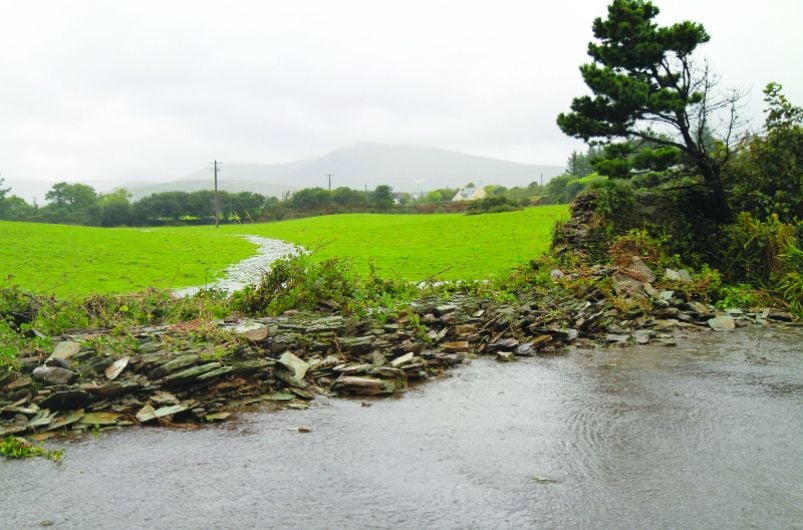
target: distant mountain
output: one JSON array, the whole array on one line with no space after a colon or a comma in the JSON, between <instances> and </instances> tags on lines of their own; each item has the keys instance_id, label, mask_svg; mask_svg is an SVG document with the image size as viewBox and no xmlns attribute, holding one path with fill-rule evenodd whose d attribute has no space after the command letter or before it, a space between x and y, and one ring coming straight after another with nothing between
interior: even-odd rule
<instances>
[{"instance_id":1,"label":"distant mountain","mask_svg":"<svg viewBox=\"0 0 803 530\"><path fill-rule=\"evenodd\" d=\"M211 170L208 170L203 179L187 180L179 180L169 182L126 186L126 189L131 193L133 202L151 194L172 191L183 191L188 192L214 189L214 178ZM266 182L261 182L257 180L232 179L219 177L218 186L220 190L231 192L252 191L267 196L281 198L285 192L293 191L297 188ZM201 172L197 172L193 175L200 175Z\"/></svg>"},{"instance_id":2,"label":"distant mountain","mask_svg":"<svg viewBox=\"0 0 803 530\"><path fill-rule=\"evenodd\" d=\"M320 157L281 164L257 164L223 163L219 178L219 188L230 192L251 191L280 198L285 192L315 186L326 188L328 184L327 174L332 173L332 188L345 186L357 189L372 189L381 184L391 185L395 191L415 192L420 189L425 191L445 187L458 188L470 182L480 185L497 184L507 186L526 185L543 177L544 183L565 169L557 166L523 164L497 159L470 155L434 148L366 143L357 143L331 152ZM70 178L58 179L91 184L99 192L108 192L118 187L129 189L134 201L156 192L173 191L194 191L213 188L213 176L211 166L192 173L179 180L158 183L146 182L140 177L135 181L118 180L90 181ZM4 187L12 187L11 194L19 195L30 202L35 196L40 204L45 204L44 195L57 180L7 176Z\"/></svg>"},{"instance_id":3,"label":"distant mountain","mask_svg":"<svg viewBox=\"0 0 803 530\"><path fill-rule=\"evenodd\" d=\"M507 187L525 185L543 178L544 182L563 172L564 168L557 166L523 164L497 159L470 155L434 148L363 143L359 143L339 149L317 158L281 164L251 164L223 163L219 182L233 181L246 181L297 189L317 186L326 188L328 184L327 174L332 174L332 188L345 186L357 189L372 189L379 185L386 184L391 186L397 191L415 192L420 182L420 189L428 190L446 187L459 187L471 182L484 185L499 184ZM203 169L189 175L185 178L193 181L202 180L209 182L211 175L211 169Z\"/></svg>"}]
</instances>

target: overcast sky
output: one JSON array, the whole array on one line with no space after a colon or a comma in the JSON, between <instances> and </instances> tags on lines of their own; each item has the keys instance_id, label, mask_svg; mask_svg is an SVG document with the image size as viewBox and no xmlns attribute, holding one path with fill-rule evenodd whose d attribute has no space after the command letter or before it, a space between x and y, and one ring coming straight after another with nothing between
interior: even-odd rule
<instances>
[{"instance_id":1,"label":"overcast sky","mask_svg":"<svg viewBox=\"0 0 803 530\"><path fill-rule=\"evenodd\" d=\"M585 92L577 67L588 59L585 53L593 18L604 14L608 0L524 1L345 1L223 1L0 1L0 171L7 180L25 178L100 180L182 176L216 159L232 162L282 162L317 156L350 143L362 141L425 145L522 162L563 165L570 151L583 145L564 136L555 124L556 114L567 109L572 97ZM779 81L792 102L803 105L803 38L803 3L799 0L659 0L662 24L687 19L703 22L713 39L700 50L723 77L723 84L749 90L748 111L756 128L762 124L761 90L768 81Z\"/></svg>"}]
</instances>

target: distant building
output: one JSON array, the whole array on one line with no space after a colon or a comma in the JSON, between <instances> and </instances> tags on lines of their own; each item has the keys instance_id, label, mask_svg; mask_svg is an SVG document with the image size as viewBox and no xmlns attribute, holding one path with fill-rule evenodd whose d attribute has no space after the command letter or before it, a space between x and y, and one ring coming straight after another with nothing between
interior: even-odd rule
<instances>
[{"instance_id":1,"label":"distant building","mask_svg":"<svg viewBox=\"0 0 803 530\"><path fill-rule=\"evenodd\" d=\"M452 201L454 202L467 201L471 201L486 198L487 196L484 188L480 187L467 187L465 188L461 188L453 198Z\"/></svg>"}]
</instances>

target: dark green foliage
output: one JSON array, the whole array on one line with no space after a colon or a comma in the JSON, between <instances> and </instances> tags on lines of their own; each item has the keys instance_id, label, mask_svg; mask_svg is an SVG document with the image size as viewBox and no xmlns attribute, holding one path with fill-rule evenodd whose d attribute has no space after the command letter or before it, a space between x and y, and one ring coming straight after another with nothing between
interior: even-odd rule
<instances>
[{"instance_id":1,"label":"dark green foliage","mask_svg":"<svg viewBox=\"0 0 803 530\"><path fill-rule=\"evenodd\" d=\"M781 221L788 222L803 218L803 108L792 105L781 93L781 85L771 83L764 89L765 101L768 105L764 134L746 138L739 146L736 156L729 165L725 174L731 202L735 210L748 212L761 219L766 219L773 213L778 215Z\"/></svg>"},{"instance_id":2,"label":"dark green foliage","mask_svg":"<svg viewBox=\"0 0 803 530\"><path fill-rule=\"evenodd\" d=\"M496 213L519 210L524 207L518 202L501 195L500 196L490 197L470 202L466 210L467 215L473 215L485 213Z\"/></svg>"},{"instance_id":3,"label":"dark green foliage","mask_svg":"<svg viewBox=\"0 0 803 530\"><path fill-rule=\"evenodd\" d=\"M232 304L235 310L254 316L277 315L291 309L322 310L336 310L346 314L364 315L369 311L389 311L402 300L410 300L417 290L414 285L407 282L382 279L372 272L367 279L360 277L346 260L334 258L317 263L304 254L292 258L276 261L257 286L249 286L233 295Z\"/></svg>"},{"instance_id":4,"label":"dark green foliage","mask_svg":"<svg viewBox=\"0 0 803 530\"><path fill-rule=\"evenodd\" d=\"M706 210L709 216L719 221L730 219L721 178L721 169L731 155L729 143L735 121L733 113L723 132L723 142L710 142L711 124L714 113L733 108L738 98L734 95L716 100L713 93L713 83L706 70L696 71L690 55L710 38L701 24L687 21L660 28L654 21L660 10L653 4L643 0L615 0L609 5L607 19L597 18L593 25L594 42L589 43L588 52L593 61L580 67L581 74L594 96L580 96L572 101L571 112L558 115L558 125L567 134L584 140L609 143L618 138L633 141L646 141L652 151L637 159L629 159L632 153L619 157L620 162L610 161L604 173L614 177L627 177L636 163L650 168L656 164L664 166L680 161L699 175L706 190L709 206Z\"/></svg>"},{"instance_id":5,"label":"dark green foliage","mask_svg":"<svg viewBox=\"0 0 803 530\"><path fill-rule=\"evenodd\" d=\"M49 338L72 330L99 328L110 329L119 334L125 334L134 326L176 323L199 319L208 320L222 318L231 312L230 301L223 292L212 290L202 290L193 297L177 299L168 291L152 289L128 295L94 295L84 299L62 300L52 296L39 295L25 291L12 282L12 277L0 282L0 367L13 364L21 352L30 353L49 344Z\"/></svg>"},{"instance_id":6,"label":"dark green foliage","mask_svg":"<svg viewBox=\"0 0 803 530\"><path fill-rule=\"evenodd\" d=\"M779 276L789 271L789 263L783 256L795 246L795 234L793 225L781 223L777 215L772 215L764 222L753 217L748 212L742 212L736 223L726 226L725 235L725 244L722 250L727 259L722 260L723 271L730 282L747 282L755 285L768 286Z\"/></svg>"},{"instance_id":7,"label":"dark green foliage","mask_svg":"<svg viewBox=\"0 0 803 530\"><path fill-rule=\"evenodd\" d=\"M381 211L389 210L394 204L393 196L391 187L386 185L381 185L376 187L376 188L371 195L371 201L376 208Z\"/></svg>"},{"instance_id":8,"label":"dark green foliage","mask_svg":"<svg viewBox=\"0 0 803 530\"><path fill-rule=\"evenodd\" d=\"M582 153L574 150L567 160L567 174L571 175L577 178L585 177L594 171L592 165L594 158L599 155L599 150L591 145L586 153Z\"/></svg>"}]
</instances>

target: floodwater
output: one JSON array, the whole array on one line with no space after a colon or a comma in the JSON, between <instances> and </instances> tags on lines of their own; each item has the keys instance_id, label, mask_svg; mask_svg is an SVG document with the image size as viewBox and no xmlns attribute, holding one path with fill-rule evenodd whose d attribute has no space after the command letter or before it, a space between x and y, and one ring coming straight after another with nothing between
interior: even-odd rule
<instances>
[{"instance_id":1,"label":"floodwater","mask_svg":"<svg viewBox=\"0 0 803 530\"><path fill-rule=\"evenodd\" d=\"M244 238L257 246L257 253L252 256L230 266L223 271L222 277L211 284L206 286L198 286L175 289L174 294L179 297L188 297L197 294L201 289L212 288L224 291L230 294L243 288L248 285L256 285L265 273L269 271L273 262L282 258L293 256L305 250L301 247L281 240L271 239L247 234Z\"/></svg>"},{"instance_id":2,"label":"floodwater","mask_svg":"<svg viewBox=\"0 0 803 530\"><path fill-rule=\"evenodd\" d=\"M44 520L59 528L481 528L803 528L803 329L753 328L680 339L676 348L640 347L572 352L563 357L527 359L509 365L481 359L452 373L452 377L411 390L403 398L372 401L368 408L358 400L320 400L307 411L249 412L223 424L192 431L137 427L75 442L50 443L67 451L63 466L43 460L0 462L0 528L37 528ZM298 433L299 425L311 428L311 433Z\"/></svg>"}]
</instances>

